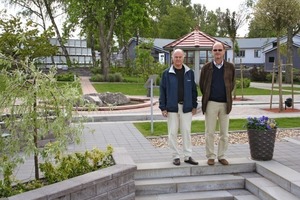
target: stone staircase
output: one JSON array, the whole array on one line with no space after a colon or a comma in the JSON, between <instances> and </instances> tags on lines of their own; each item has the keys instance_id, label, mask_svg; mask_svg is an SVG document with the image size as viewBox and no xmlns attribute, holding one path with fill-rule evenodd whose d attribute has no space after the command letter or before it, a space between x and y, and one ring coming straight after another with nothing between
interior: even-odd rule
<instances>
[{"instance_id":1,"label":"stone staircase","mask_svg":"<svg viewBox=\"0 0 300 200\"><path fill-rule=\"evenodd\" d=\"M226 166L217 163L213 166L208 166L205 159L200 161L198 166L194 166L184 163L179 166L174 166L171 162L149 163L143 163L137 164L137 170L135 174L136 200L196 200L216 200L220 199L229 200L256 200L260 199L265 200L269 199L290 200L300 200L300 173L293 170L275 161L256 162L247 158L229 159L230 165Z\"/></svg>"}]
</instances>

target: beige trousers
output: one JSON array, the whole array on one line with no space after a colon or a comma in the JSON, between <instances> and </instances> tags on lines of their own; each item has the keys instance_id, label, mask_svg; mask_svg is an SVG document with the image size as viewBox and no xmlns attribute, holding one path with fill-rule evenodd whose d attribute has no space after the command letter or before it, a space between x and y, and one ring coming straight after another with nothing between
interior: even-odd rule
<instances>
[{"instance_id":1,"label":"beige trousers","mask_svg":"<svg viewBox=\"0 0 300 200\"><path fill-rule=\"evenodd\" d=\"M209 101L207 105L206 111L205 114L205 130L206 152L206 157L209 159L214 159L216 158L221 159L225 158L225 152L227 151L228 147L228 134L229 120L229 116L226 112L226 103L222 103L211 101ZM217 123L217 119L219 122L219 129L220 131L219 136L220 136L218 144L218 152L217 157L214 151L214 136L216 128Z\"/></svg>"},{"instance_id":2,"label":"beige trousers","mask_svg":"<svg viewBox=\"0 0 300 200\"><path fill-rule=\"evenodd\" d=\"M192 153L191 134L191 132L192 112L187 113L183 113L182 110L183 105L179 104L178 105L178 113L170 112L168 112L167 122L168 130L168 140L169 146L172 151L172 157L173 159L178 158L180 158L180 152L177 141L178 131L180 128L180 134L182 135L182 139L183 151L184 159L188 159L188 157L190 157Z\"/></svg>"}]
</instances>

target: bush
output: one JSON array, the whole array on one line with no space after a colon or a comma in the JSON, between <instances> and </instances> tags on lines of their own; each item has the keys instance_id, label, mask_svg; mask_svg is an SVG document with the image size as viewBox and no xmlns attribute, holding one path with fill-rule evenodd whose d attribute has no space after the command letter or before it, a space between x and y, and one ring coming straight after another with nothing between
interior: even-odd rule
<instances>
[{"instance_id":1,"label":"bush","mask_svg":"<svg viewBox=\"0 0 300 200\"><path fill-rule=\"evenodd\" d=\"M243 81L243 88L249 88L250 86L250 81L251 83L250 79L246 78L244 78ZM241 79L236 79L236 88L241 88Z\"/></svg>"},{"instance_id":2,"label":"bush","mask_svg":"<svg viewBox=\"0 0 300 200\"><path fill-rule=\"evenodd\" d=\"M122 82L123 80L122 74L120 73L115 73L115 82Z\"/></svg>"},{"instance_id":3,"label":"bush","mask_svg":"<svg viewBox=\"0 0 300 200\"><path fill-rule=\"evenodd\" d=\"M102 73L102 69L99 67L95 67L91 68L91 73L95 75L100 74Z\"/></svg>"},{"instance_id":4,"label":"bush","mask_svg":"<svg viewBox=\"0 0 300 200\"><path fill-rule=\"evenodd\" d=\"M115 75L113 74L108 74L108 82L115 82Z\"/></svg>"},{"instance_id":5,"label":"bush","mask_svg":"<svg viewBox=\"0 0 300 200\"><path fill-rule=\"evenodd\" d=\"M251 81L262 81L262 82L266 81L267 72L264 71L263 67L255 67L257 66L253 67L250 71L251 77Z\"/></svg>"},{"instance_id":6,"label":"bush","mask_svg":"<svg viewBox=\"0 0 300 200\"><path fill-rule=\"evenodd\" d=\"M112 156L113 150L112 146L108 145L105 152L98 149L94 149L90 151L86 151L83 153L75 153L65 156L58 155L55 158L54 164L48 161L44 163L40 164L40 168L44 175L44 176L48 183L53 183L65 180L74 177L87 173L103 168L105 168L114 165L114 162Z\"/></svg>"},{"instance_id":7,"label":"bush","mask_svg":"<svg viewBox=\"0 0 300 200\"><path fill-rule=\"evenodd\" d=\"M103 82L104 80L104 76L100 74L95 74L97 75L92 75L91 77L91 81L94 82Z\"/></svg>"},{"instance_id":8,"label":"bush","mask_svg":"<svg viewBox=\"0 0 300 200\"><path fill-rule=\"evenodd\" d=\"M68 81L70 82L74 81L74 77L77 76L72 72L66 72L68 73L64 73L56 75L57 82L58 81Z\"/></svg>"}]
</instances>

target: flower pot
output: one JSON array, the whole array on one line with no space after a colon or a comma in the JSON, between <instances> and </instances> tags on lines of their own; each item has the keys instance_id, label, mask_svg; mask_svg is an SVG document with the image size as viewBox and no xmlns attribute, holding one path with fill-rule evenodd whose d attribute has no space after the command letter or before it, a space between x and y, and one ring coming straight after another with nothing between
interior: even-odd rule
<instances>
[{"instance_id":1,"label":"flower pot","mask_svg":"<svg viewBox=\"0 0 300 200\"><path fill-rule=\"evenodd\" d=\"M274 148L276 135L277 129L265 130L261 130L249 129L247 130L250 149L251 158L254 160L265 161L271 160L273 157Z\"/></svg>"}]
</instances>

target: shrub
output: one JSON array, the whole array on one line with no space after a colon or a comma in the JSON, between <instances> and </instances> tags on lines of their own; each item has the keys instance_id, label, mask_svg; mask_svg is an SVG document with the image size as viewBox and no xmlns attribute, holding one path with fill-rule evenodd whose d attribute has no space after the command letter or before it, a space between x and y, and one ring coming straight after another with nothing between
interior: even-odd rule
<instances>
[{"instance_id":1,"label":"shrub","mask_svg":"<svg viewBox=\"0 0 300 200\"><path fill-rule=\"evenodd\" d=\"M100 74L95 74L97 75L92 75L91 77L91 81L94 82L103 82L104 80L104 76Z\"/></svg>"},{"instance_id":2,"label":"shrub","mask_svg":"<svg viewBox=\"0 0 300 200\"><path fill-rule=\"evenodd\" d=\"M244 78L243 81L243 88L249 88L250 86L250 81L251 83L250 79L246 78ZM241 79L236 79L236 88L241 88Z\"/></svg>"},{"instance_id":3,"label":"shrub","mask_svg":"<svg viewBox=\"0 0 300 200\"><path fill-rule=\"evenodd\" d=\"M108 74L108 82L115 82L115 75L113 74Z\"/></svg>"},{"instance_id":4,"label":"shrub","mask_svg":"<svg viewBox=\"0 0 300 200\"><path fill-rule=\"evenodd\" d=\"M115 73L115 82L122 82L123 80L122 74L120 73Z\"/></svg>"},{"instance_id":5,"label":"shrub","mask_svg":"<svg viewBox=\"0 0 300 200\"><path fill-rule=\"evenodd\" d=\"M95 75L103 73L102 72L102 71L100 67L95 67L91 68L91 73Z\"/></svg>"},{"instance_id":6,"label":"shrub","mask_svg":"<svg viewBox=\"0 0 300 200\"><path fill-rule=\"evenodd\" d=\"M44 176L48 183L53 183L65 180L74 177L87 173L103 168L105 168L114 165L114 162L112 156L113 150L112 146L108 145L106 151L102 151L98 149L94 149L90 151L86 151L83 153L74 153L66 156L56 155L54 163L48 161L39 165L42 172L44 172Z\"/></svg>"},{"instance_id":7,"label":"shrub","mask_svg":"<svg viewBox=\"0 0 300 200\"><path fill-rule=\"evenodd\" d=\"M266 78L267 72L264 71L263 67L255 67L257 66L253 67L250 71L251 77L251 81L266 81Z\"/></svg>"},{"instance_id":8,"label":"shrub","mask_svg":"<svg viewBox=\"0 0 300 200\"><path fill-rule=\"evenodd\" d=\"M74 81L75 74L72 72L68 72L66 73L58 74L56 77L57 81L67 81L71 82Z\"/></svg>"}]
</instances>

